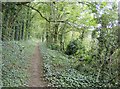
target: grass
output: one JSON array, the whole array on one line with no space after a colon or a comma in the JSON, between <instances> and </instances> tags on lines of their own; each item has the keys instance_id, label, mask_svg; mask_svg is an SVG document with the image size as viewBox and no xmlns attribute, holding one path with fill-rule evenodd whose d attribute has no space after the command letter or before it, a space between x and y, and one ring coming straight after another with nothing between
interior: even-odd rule
<instances>
[{"instance_id":1,"label":"grass","mask_svg":"<svg viewBox=\"0 0 120 89\"><path fill-rule=\"evenodd\" d=\"M32 53L33 55L33 51L35 46L35 42L33 40L30 40L26 41L16 41L2 42L2 78L3 86L6 87L15 87L24 86L28 86L28 80L29 76L28 71L29 63L31 55Z\"/></svg>"}]
</instances>

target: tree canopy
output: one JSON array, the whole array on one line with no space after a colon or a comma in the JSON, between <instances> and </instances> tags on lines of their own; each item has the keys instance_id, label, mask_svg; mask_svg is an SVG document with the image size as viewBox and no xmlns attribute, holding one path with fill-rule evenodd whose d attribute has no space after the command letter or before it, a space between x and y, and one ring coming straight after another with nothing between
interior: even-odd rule
<instances>
[{"instance_id":1,"label":"tree canopy","mask_svg":"<svg viewBox=\"0 0 120 89\"><path fill-rule=\"evenodd\" d=\"M96 86L119 86L120 75L119 70L120 60L120 44L119 46L120 38L119 33L120 33L118 24L120 17L118 12L119 10L118 5L119 7L119 3L115 2L86 2L88 1L80 2L66 2L62 1L58 2L57 1L45 2L36 2L32 1L34 2L2 2L2 40L3 42L12 41L19 41L24 40L24 41L35 38L40 39L42 43L47 45L45 46L49 48L49 49L56 51L60 53L67 56L67 59L62 59L64 60L72 60L71 65L68 65L72 67L73 71L75 70L79 71L78 75L75 75L80 77L79 72L84 73L85 76L89 76L92 75L94 80L96 84ZM44 52L45 50L41 48L43 50L43 55L46 55ZM48 53L47 57L53 55ZM64 80L65 84L71 85L65 81ZM54 57L51 60L55 61L54 58L58 58ZM76 82L76 85L73 84L73 86L78 86ZM92 81L92 80L88 80L90 79L89 77L87 81ZM62 86L62 82L58 82L61 84ZM60 59L59 57L58 60L62 60ZM68 75L68 72L65 74ZM51 52L50 50L47 52ZM60 76L64 76L66 75L62 75ZM88 86L92 86L94 85L90 85ZM47 68L46 71L48 71Z\"/></svg>"}]
</instances>

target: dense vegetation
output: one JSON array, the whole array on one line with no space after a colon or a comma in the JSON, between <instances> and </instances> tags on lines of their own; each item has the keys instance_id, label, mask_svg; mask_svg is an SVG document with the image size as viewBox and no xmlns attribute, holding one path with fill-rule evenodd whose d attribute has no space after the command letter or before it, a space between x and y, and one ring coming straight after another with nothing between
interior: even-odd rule
<instances>
[{"instance_id":1,"label":"dense vegetation","mask_svg":"<svg viewBox=\"0 0 120 89\"><path fill-rule=\"evenodd\" d=\"M4 86L14 87L15 86L28 86L28 83L27 85L29 76L27 69L28 69L30 65L29 61L30 63L30 57L33 52L31 51L34 50L34 46L33 41L29 40L31 41L24 41L26 42L22 41L18 42L18 41L7 42L3 42L2 48L3 52L2 50L3 54L2 52L3 57L2 55L3 60L2 61L3 65L2 70L2 81Z\"/></svg>"},{"instance_id":2,"label":"dense vegetation","mask_svg":"<svg viewBox=\"0 0 120 89\"><path fill-rule=\"evenodd\" d=\"M2 12L1 10L2 16L2 57L3 63L2 71L3 75L2 76L3 86L27 86L29 75L27 71L29 64L29 58L32 53L36 42L32 40L36 38L41 41L40 44L40 50L43 56L44 67L45 79L49 82L49 86L66 87L120 87L120 74L119 70L120 66L120 42L118 20L119 22L118 3L116 2L8 2L3 2L2 5Z\"/></svg>"}]
</instances>

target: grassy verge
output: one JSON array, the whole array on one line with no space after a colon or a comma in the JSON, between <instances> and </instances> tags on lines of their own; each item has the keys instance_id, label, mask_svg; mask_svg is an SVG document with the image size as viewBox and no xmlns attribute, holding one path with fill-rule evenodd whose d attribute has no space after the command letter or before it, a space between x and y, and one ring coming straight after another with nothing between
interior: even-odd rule
<instances>
[{"instance_id":1,"label":"grassy verge","mask_svg":"<svg viewBox=\"0 0 120 89\"><path fill-rule=\"evenodd\" d=\"M2 45L2 78L3 86L12 87L25 86L29 85L27 83L29 75L28 72L29 63L31 55L33 52L35 46L35 42L31 40L27 40L29 41L19 41L3 42Z\"/></svg>"}]
</instances>

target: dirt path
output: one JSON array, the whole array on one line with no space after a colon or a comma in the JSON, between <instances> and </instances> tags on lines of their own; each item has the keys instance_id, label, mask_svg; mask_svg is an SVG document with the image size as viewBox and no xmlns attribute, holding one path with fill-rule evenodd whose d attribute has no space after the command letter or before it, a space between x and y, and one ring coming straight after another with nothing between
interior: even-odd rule
<instances>
[{"instance_id":1,"label":"dirt path","mask_svg":"<svg viewBox=\"0 0 120 89\"><path fill-rule=\"evenodd\" d=\"M39 44L37 44L35 48L33 56L31 60L31 65L29 70L31 75L29 76L31 76L29 82L29 87L43 87L47 86L47 84L44 79L43 76L43 63L41 55L40 56Z\"/></svg>"}]
</instances>

